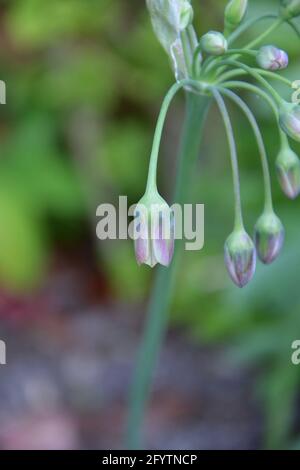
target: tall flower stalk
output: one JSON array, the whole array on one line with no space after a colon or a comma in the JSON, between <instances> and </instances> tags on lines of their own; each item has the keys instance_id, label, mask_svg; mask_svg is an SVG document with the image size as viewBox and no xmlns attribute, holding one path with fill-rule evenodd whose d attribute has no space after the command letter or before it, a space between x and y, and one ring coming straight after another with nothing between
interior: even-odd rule
<instances>
[{"instance_id":1,"label":"tall flower stalk","mask_svg":"<svg viewBox=\"0 0 300 470\"><path fill-rule=\"evenodd\" d=\"M287 136L300 142L300 106L285 101L273 87L272 82L277 79L290 88L291 82L276 72L288 67L288 54L276 46L262 44L268 36L286 22L297 32L293 19L300 15L300 0L279 0L277 15L273 12L262 17L246 20L248 0L230 0L224 12L224 31L208 31L203 37L198 39L193 23L193 8L190 0L146 0L155 33L167 53L175 75L176 82L167 93L158 119L150 161L146 192L140 203L146 204L146 216L137 223L138 240L136 247L138 261L152 266L159 263L165 266L158 268L150 301L146 325L130 396L127 436L127 446L134 449L140 447L142 440L142 424L151 389L152 374L157 361L167 324L168 315L182 250L180 242L176 242L173 260L174 232L166 239L153 240L153 233L148 227L153 215L151 205L158 201L162 208L160 221L169 221L170 215L167 204L158 193L157 182L157 172L160 143L167 112L175 95L180 89L184 89L186 96L186 113L182 140L178 161L176 187L174 193L174 202L181 204L185 202L201 139L201 132L210 103L215 101L223 119L228 140L233 178L234 215L233 220L233 231L225 242L225 262L230 277L237 286L244 287L254 277L257 257L265 264L270 264L281 254L284 238L284 227L274 211L268 156L258 124L251 110L241 97L231 90L242 89L257 95L269 105L276 121L280 144L276 165L280 185L287 196L293 199L300 193L300 162L296 154L290 148ZM265 201L263 209L254 229L254 241L245 229L240 190L239 163L233 128L226 103L228 98L245 114L253 131L260 157L263 177ZM272 20L272 24L246 46L241 47L235 44L242 34L256 23ZM252 80L236 80L238 76Z\"/></svg>"}]
</instances>

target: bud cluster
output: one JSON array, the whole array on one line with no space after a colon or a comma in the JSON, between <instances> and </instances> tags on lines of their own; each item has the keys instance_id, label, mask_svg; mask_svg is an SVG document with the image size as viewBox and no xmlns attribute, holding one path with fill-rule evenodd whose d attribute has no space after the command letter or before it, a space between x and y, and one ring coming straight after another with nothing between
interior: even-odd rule
<instances>
[{"instance_id":1,"label":"bud cluster","mask_svg":"<svg viewBox=\"0 0 300 470\"><path fill-rule=\"evenodd\" d=\"M177 91L181 86L190 92L215 98L224 120L229 142L233 171L236 220L235 229L225 242L225 261L230 277L237 286L244 287L252 278L255 272L257 257L265 264L271 264L279 255L283 246L285 235L283 225L273 209L271 182L266 152L260 130L251 111L242 100L231 89L241 87L253 91L267 101L275 112L280 131L281 147L276 160L276 169L280 186L287 197L294 199L300 194L300 160L294 151L290 148L287 136L300 143L300 106L283 100L277 91L271 84L275 78L289 85L289 80L274 73L289 67L289 57L285 51L273 45L261 45L262 40L284 22L296 28L292 20L300 15L300 0L277 0L279 4L278 17L271 26L247 46L239 49L231 46L243 33L257 21L270 18L270 14L244 23L248 7L248 0L229 0L224 13L224 31L209 30L199 40L193 26L194 13L191 0L146 0L155 33L171 59L177 82ZM223 95L233 99L246 114L255 134L262 162L265 188L265 203L264 210L255 225L253 241L244 229L239 190L239 175L233 131ZM171 230L169 237L161 238L146 237L150 232L149 226L154 225L155 234L160 233L162 220L171 224L172 217L168 204L159 196L154 182L137 207L144 205L146 209L141 216L137 228L141 231L136 241L136 255L139 264L143 263L153 266L158 263L168 266L171 261L174 247L174 235ZM236 81L235 77L241 73L252 78L252 83ZM153 203L159 204L161 217L157 219L157 213L152 207ZM156 142L151 159L157 159L158 147ZM270 93L267 94L257 86L256 82ZM162 126L160 117L158 127Z\"/></svg>"}]
</instances>

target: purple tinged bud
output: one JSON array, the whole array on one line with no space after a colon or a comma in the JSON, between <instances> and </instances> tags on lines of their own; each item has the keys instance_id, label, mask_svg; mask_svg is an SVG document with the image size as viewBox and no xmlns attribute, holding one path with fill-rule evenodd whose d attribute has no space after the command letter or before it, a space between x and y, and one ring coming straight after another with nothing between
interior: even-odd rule
<instances>
[{"instance_id":1,"label":"purple tinged bud","mask_svg":"<svg viewBox=\"0 0 300 470\"><path fill-rule=\"evenodd\" d=\"M282 17L286 20L289 20L298 16L300 16L300 0L281 0L280 3L280 13Z\"/></svg>"},{"instance_id":2,"label":"purple tinged bud","mask_svg":"<svg viewBox=\"0 0 300 470\"><path fill-rule=\"evenodd\" d=\"M225 263L229 274L234 283L241 288L250 282L254 275L256 267L256 252L254 244L250 237L243 228L242 230L235 231L227 238L225 245Z\"/></svg>"},{"instance_id":3,"label":"purple tinged bud","mask_svg":"<svg viewBox=\"0 0 300 470\"><path fill-rule=\"evenodd\" d=\"M226 52L228 48L228 44L226 39L222 33L214 31L210 31L203 36L200 41L200 45L203 52L207 54L217 56L222 55Z\"/></svg>"},{"instance_id":4,"label":"purple tinged bud","mask_svg":"<svg viewBox=\"0 0 300 470\"><path fill-rule=\"evenodd\" d=\"M284 51L272 45L262 46L258 52L256 60L258 64L262 69L274 71L285 69L288 65L289 61L288 54Z\"/></svg>"},{"instance_id":5,"label":"purple tinged bud","mask_svg":"<svg viewBox=\"0 0 300 470\"><path fill-rule=\"evenodd\" d=\"M255 242L258 255L261 261L265 264L270 264L277 258L280 253L283 246L285 235L284 228L279 218L275 214L274 212L266 212L259 218L256 224L255 229Z\"/></svg>"},{"instance_id":6,"label":"purple tinged bud","mask_svg":"<svg viewBox=\"0 0 300 470\"><path fill-rule=\"evenodd\" d=\"M174 251L174 242L175 236L174 231L174 216L172 210L160 195L156 191L145 195L136 206L134 216L134 228L135 248L136 258L139 265L146 264L153 268L157 263L167 267L171 262Z\"/></svg>"},{"instance_id":7,"label":"purple tinged bud","mask_svg":"<svg viewBox=\"0 0 300 470\"><path fill-rule=\"evenodd\" d=\"M279 110L279 122L282 129L286 134L296 141L300 142L300 106L296 104L285 102L284 101Z\"/></svg>"},{"instance_id":8,"label":"purple tinged bud","mask_svg":"<svg viewBox=\"0 0 300 470\"><path fill-rule=\"evenodd\" d=\"M300 161L298 157L294 151L289 147L287 146L282 148L278 155L276 162L276 167L279 181L282 189L286 196L291 199L295 199L300 193Z\"/></svg>"}]
</instances>

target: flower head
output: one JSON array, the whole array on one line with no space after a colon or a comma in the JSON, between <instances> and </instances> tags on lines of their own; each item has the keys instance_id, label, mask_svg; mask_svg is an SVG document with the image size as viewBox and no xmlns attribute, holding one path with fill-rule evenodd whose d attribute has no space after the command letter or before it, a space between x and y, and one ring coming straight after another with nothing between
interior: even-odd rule
<instances>
[{"instance_id":1,"label":"flower head","mask_svg":"<svg viewBox=\"0 0 300 470\"><path fill-rule=\"evenodd\" d=\"M276 167L279 180L282 189L286 196L291 199L295 199L299 195L300 191L300 161L296 153L288 146L284 146L281 150L278 155L276 162Z\"/></svg>"},{"instance_id":2,"label":"flower head","mask_svg":"<svg viewBox=\"0 0 300 470\"><path fill-rule=\"evenodd\" d=\"M285 19L291 19L300 15L300 0L281 0L280 5L280 12L281 16Z\"/></svg>"},{"instance_id":3,"label":"flower head","mask_svg":"<svg viewBox=\"0 0 300 470\"><path fill-rule=\"evenodd\" d=\"M172 259L174 250L174 218L171 209L157 191L145 195L136 206L134 215L135 241L135 251L138 264L146 264L153 268L158 263L168 267Z\"/></svg>"},{"instance_id":4,"label":"flower head","mask_svg":"<svg viewBox=\"0 0 300 470\"><path fill-rule=\"evenodd\" d=\"M285 233L284 228L280 220L273 211L264 213L258 220L255 227L255 242L258 255L261 261L265 264L269 264L273 262L279 255L283 245L284 241L284 237Z\"/></svg>"},{"instance_id":5,"label":"flower head","mask_svg":"<svg viewBox=\"0 0 300 470\"><path fill-rule=\"evenodd\" d=\"M230 276L234 283L241 288L250 282L255 272L256 266L256 252L254 244L250 237L243 228L242 230L235 231L227 238L225 245L225 263Z\"/></svg>"},{"instance_id":6,"label":"flower head","mask_svg":"<svg viewBox=\"0 0 300 470\"><path fill-rule=\"evenodd\" d=\"M237 28L243 20L246 14L248 6L248 0L231 0L227 5L225 11L225 29L229 34Z\"/></svg>"},{"instance_id":7,"label":"flower head","mask_svg":"<svg viewBox=\"0 0 300 470\"><path fill-rule=\"evenodd\" d=\"M284 102L281 107L279 111L279 119L280 125L284 132L288 135L295 140L300 142L300 105Z\"/></svg>"},{"instance_id":8,"label":"flower head","mask_svg":"<svg viewBox=\"0 0 300 470\"><path fill-rule=\"evenodd\" d=\"M270 70L274 71L283 69L287 67L289 62L288 54L284 51L274 46L270 45L261 47L258 53L256 58L258 65L262 68L266 70Z\"/></svg>"},{"instance_id":9,"label":"flower head","mask_svg":"<svg viewBox=\"0 0 300 470\"><path fill-rule=\"evenodd\" d=\"M228 47L227 41L223 34L219 32L213 31L211 31L207 33L202 37L200 42L201 48L204 52L210 55L216 55L214 56L222 55L227 51Z\"/></svg>"}]
</instances>

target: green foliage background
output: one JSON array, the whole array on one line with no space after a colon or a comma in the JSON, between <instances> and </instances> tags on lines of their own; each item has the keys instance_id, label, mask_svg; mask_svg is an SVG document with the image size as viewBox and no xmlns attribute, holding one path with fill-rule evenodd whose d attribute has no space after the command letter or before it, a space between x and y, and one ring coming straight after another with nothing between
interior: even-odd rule
<instances>
[{"instance_id":1,"label":"green foliage background","mask_svg":"<svg viewBox=\"0 0 300 470\"><path fill-rule=\"evenodd\" d=\"M139 0L13 0L0 2L0 77L7 84L7 105L1 106L0 121L1 156L0 161L0 282L14 292L32 289L44 279L57 238L80 242L86 235L86 227L94 234L96 206L102 202L117 202L119 195L128 195L130 204L136 202L143 193L152 135L161 100L173 79L166 56L154 37L144 3ZM185 254L180 283L172 309L172 322L185 328L195 341L231 344L233 360L254 365L260 370L257 392L264 406L266 418L266 446L297 446L293 425L294 408L300 377L299 369L291 364L291 342L300 337L300 292L299 201L288 202L279 190L274 169L278 141L272 115L258 99L249 97L248 101L256 111L269 151L276 209L286 228L287 238L283 256L270 268L260 266L253 283L243 291L237 291L228 280L223 261L223 244L232 227L233 207L230 168L223 128L215 109L211 110L199 161L197 183L193 189L194 200L206 204L206 242L204 250ZM132 245L129 241L98 243L94 250L100 267L105 269L116 297L124 302L141 302L148 293L152 274L146 267L136 267ZM234 108L230 108L234 117L241 169L243 204L249 232L262 210L262 178L257 150L250 130ZM183 113L183 98L178 98L169 115L160 160L160 188L166 199L171 194L177 148ZM225 1L198 1L194 2L198 32L221 28ZM292 79L300 79L300 43L289 27L284 27L269 40L290 52L291 65L286 74ZM252 0L250 15L277 10L277 1ZM288 97L288 90L280 89Z\"/></svg>"}]
</instances>

